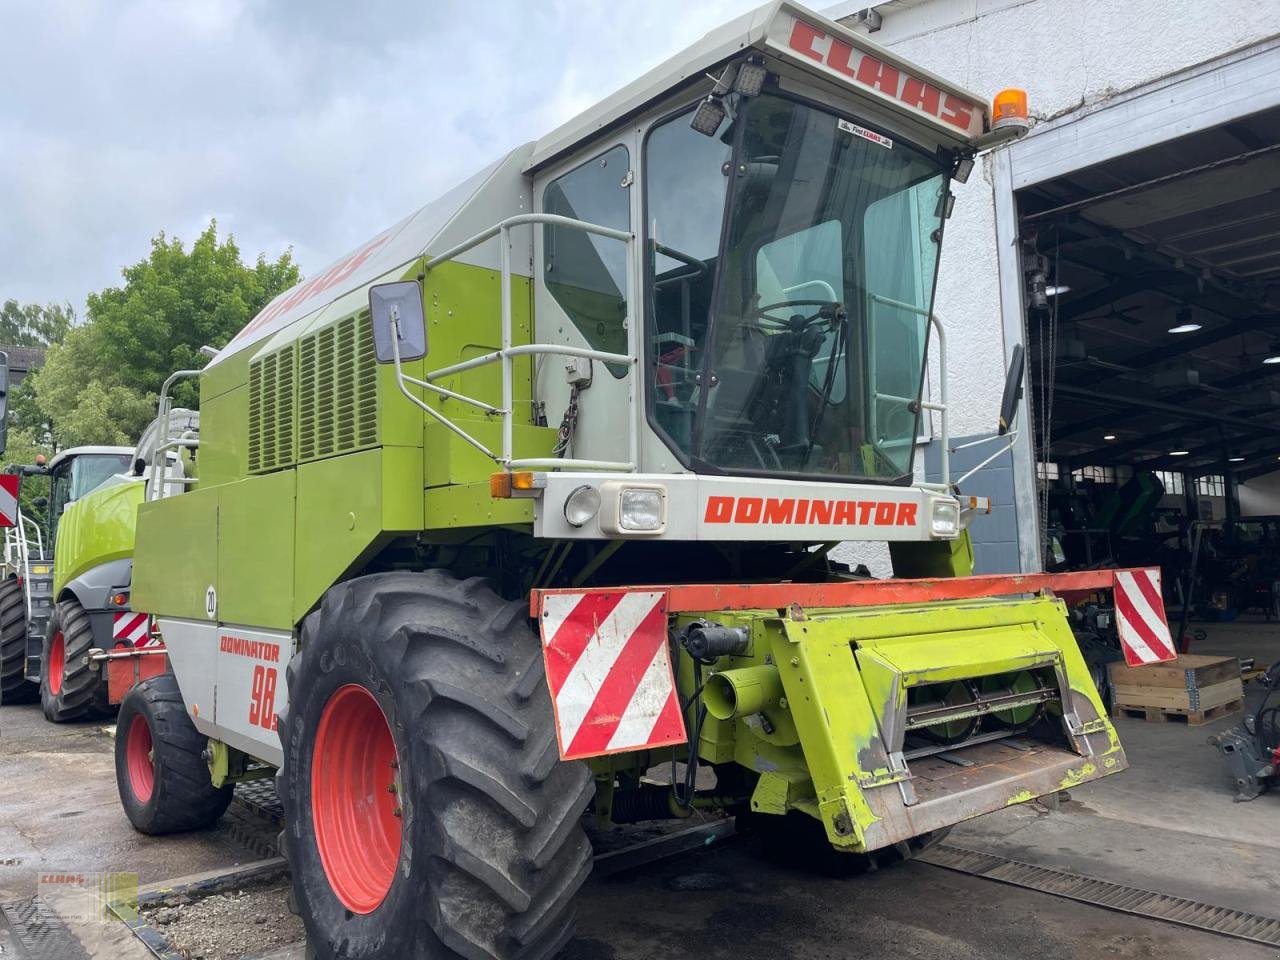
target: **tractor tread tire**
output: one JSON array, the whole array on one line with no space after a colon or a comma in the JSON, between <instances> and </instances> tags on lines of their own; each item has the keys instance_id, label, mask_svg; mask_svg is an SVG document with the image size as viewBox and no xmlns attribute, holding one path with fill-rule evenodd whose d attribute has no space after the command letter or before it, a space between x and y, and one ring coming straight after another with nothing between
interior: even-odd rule
<instances>
[{"instance_id":1,"label":"tractor tread tire","mask_svg":"<svg viewBox=\"0 0 1280 960\"><path fill-rule=\"evenodd\" d=\"M158 835L197 830L213 824L225 813L233 797L234 787L231 783L216 789L211 782L209 767L204 755L209 739L196 730L188 713L175 676L170 672L146 679L131 688L120 705L115 742L115 760L117 784L122 804L132 825L143 834ZM133 793L127 769L126 752L130 726L137 716L144 718L151 730L155 773L154 787L149 801L143 802Z\"/></svg>"},{"instance_id":2,"label":"tractor tread tire","mask_svg":"<svg viewBox=\"0 0 1280 960\"><path fill-rule=\"evenodd\" d=\"M84 658L95 645L89 614L74 597L57 603L48 624L41 661L40 695L44 713L49 722L60 723L76 720L106 709L105 688L98 671L91 668ZM63 635L64 653L64 668L61 688L56 695L50 689L49 656L54 636L60 629Z\"/></svg>"},{"instance_id":3,"label":"tractor tread tire","mask_svg":"<svg viewBox=\"0 0 1280 960\"><path fill-rule=\"evenodd\" d=\"M370 575L333 587L303 625L301 650L288 666L289 709L278 718L285 762L277 777L285 807L286 845L303 918L319 957L362 956L384 938L379 953L439 960L551 960L573 936L574 896L591 869L591 850L580 820L595 788L584 762L561 762L539 640L530 628L525 604L500 599L483 579L460 580L438 571ZM350 679L358 663L367 674L366 687L379 698L397 743L406 784L402 844L396 878L382 903L368 916L354 916L337 901L320 864L311 820L310 769L315 723L335 685Z\"/></svg>"},{"instance_id":4,"label":"tractor tread tire","mask_svg":"<svg viewBox=\"0 0 1280 960\"><path fill-rule=\"evenodd\" d=\"M39 698L39 686L25 679L25 670L27 655L27 627L26 604L23 586L16 577L9 577L0 582L0 704L7 705L33 702Z\"/></svg>"}]
</instances>

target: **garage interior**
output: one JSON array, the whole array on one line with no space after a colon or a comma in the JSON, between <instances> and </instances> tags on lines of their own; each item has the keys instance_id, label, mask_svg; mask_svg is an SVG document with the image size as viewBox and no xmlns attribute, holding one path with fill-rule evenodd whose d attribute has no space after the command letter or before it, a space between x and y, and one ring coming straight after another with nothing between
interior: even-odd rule
<instances>
[{"instance_id":1,"label":"garage interior","mask_svg":"<svg viewBox=\"0 0 1280 960\"><path fill-rule=\"evenodd\" d=\"M1272 109L1073 172L1017 194L1023 269L1027 282L1027 382L1034 422L1043 559L1047 570L1160 565L1171 619L1189 592L1192 621L1280 616L1280 296L1280 109Z\"/></svg>"},{"instance_id":2,"label":"garage interior","mask_svg":"<svg viewBox=\"0 0 1280 960\"><path fill-rule=\"evenodd\" d=\"M1194 687L1193 675L1221 668L1233 676L1232 701L1199 713L1171 708L1182 690L1122 687L1138 681L1115 654L1093 672L1129 753L1130 770L1089 790L1072 791L1052 817L1012 811L958 827L956 843L1028 862L1274 916L1273 870L1280 815L1274 796L1238 805L1240 782L1208 738L1264 715L1275 699L1257 678L1280 655L1280 202L1280 107L1086 167L1016 192L1026 315L1026 387L1037 466L1037 511L1044 568L1051 571L1158 566L1171 633L1181 653L1169 683ZM1091 640L1096 624L1075 621L1086 659L1109 654Z\"/></svg>"}]
</instances>

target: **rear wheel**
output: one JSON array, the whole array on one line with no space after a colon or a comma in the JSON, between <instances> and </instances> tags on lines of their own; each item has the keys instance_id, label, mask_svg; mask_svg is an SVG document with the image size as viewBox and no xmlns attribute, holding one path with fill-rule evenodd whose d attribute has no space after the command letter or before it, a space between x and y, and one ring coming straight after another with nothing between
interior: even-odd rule
<instances>
[{"instance_id":1,"label":"rear wheel","mask_svg":"<svg viewBox=\"0 0 1280 960\"><path fill-rule=\"evenodd\" d=\"M481 580L459 581L440 571L373 575L334 587L304 624L300 652L288 666L289 707L278 719L285 759L277 783L285 808L285 841L299 910L318 958L383 955L439 959L550 960L572 936L573 897L590 869L590 848L579 821L593 790L585 764L560 762L541 652L523 604L503 601Z\"/></svg>"},{"instance_id":2,"label":"rear wheel","mask_svg":"<svg viewBox=\"0 0 1280 960\"><path fill-rule=\"evenodd\" d=\"M70 598L57 604L48 624L41 663L40 693L43 710L47 719L56 723L67 722L87 716L92 711L105 712L110 709L106 699L106 686L98 670L91 667L87 655L93 647L93 633L89 615L77 600Z\"/></svg>"},{"instance_id":3,"label":"rear wheel","mask_svg":"<svg viewBox=\"0 0 1280 960\"><path fill-rule=\"evenodd\" d=\"M213 787L204 754L208 739L196 730L186 710L175 676L164 673L135 685L124 697L117 720L115 754L117 785L124 811L134 827L145 834L163 834L193 830L210 825L222 816L232 799L234 787L229 784L220 789Z\"/></svg>"},{"instance_id":4,"label":"rear wheel","mask_svg":"<svg viewBox=\"0 0 1280 960\"><path fill-rule=\"evenodd\" d=\"M9 577L0 582L0 704L12 704L33 702L39 695L38 685L26 680L24 675L27 652L27 623L25 598L22 585L16 577Z\"/></svg>"}]
</instances>

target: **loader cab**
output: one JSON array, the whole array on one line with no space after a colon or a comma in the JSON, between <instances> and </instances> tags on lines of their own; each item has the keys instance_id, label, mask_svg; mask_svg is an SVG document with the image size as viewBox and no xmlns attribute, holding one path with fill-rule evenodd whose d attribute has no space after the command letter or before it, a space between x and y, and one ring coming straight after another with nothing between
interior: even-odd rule
<instances>
[{"instance_id":1,"label":"loader cab","mask_svg":"<svg viewBox=\"0 0 1280 960\"><path fill-rule=\"evenodd\" d=\"M58 522L68 505L98 487L111 477L128 471L132 463L133 448L101 446L88 446L67 449L55 456L48 466L50 484L47 523L50 545L54 542Z\"/></svg>"},{"instance_id":2,"label":"loader cab","mask_svg":"<svg viewBox=\"0 0 1280 960\"><path fill-rule=\"evenodd\" d=\"M898 117L882 106L815 82L808 69L753 51L719 63L708 78L685 84L629 125L581 140L535 173L535 210L635 233L630 265L627 245L554 223L543 224L535 241L535 308L539 337L621 354L628 352L628 266L637 276L639 365L633 390L622 364L570 365L566 379L539 376L536 386L547 409L563 409L570 389L580 393L576 440L594 458L626 460L616 412L643 398L641 471L898 484L911 483L921 415L934 288L953 171L971 150Z\"/></svg>"}]
</instances>

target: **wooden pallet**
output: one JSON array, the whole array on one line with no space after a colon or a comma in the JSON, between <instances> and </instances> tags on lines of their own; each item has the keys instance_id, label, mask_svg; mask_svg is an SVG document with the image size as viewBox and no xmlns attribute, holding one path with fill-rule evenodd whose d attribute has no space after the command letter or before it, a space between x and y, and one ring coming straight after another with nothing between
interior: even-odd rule
<instances>
[{"instance_id":1,"label":"wooden pallet","mask_svg":"<svg viewBox=\"0 0 1280 960\"><path fill-rule=\"evenodd\" d=\"M1131 667L1121 663L1110 665L1114 709L1118 715L1134 717L1152 722L1184 722L1192 726L1204 724L1242 709L1243 695L1239 659L1232 657L1184 655L1170 662Z\"/></svg>"},{"instance_id":2,"label":"wooden pallet","mask_svg":"<svg viewBox=\"0 0 1280 960\"><path fill-rule=\"evenodd\" d=\"M1116 703L1114 709L1119 715L1134 719L1142 719L1148 722L1183 722L1190 726L1198 726L1224 717L1243 709L1243 698L1197 711L1192 711L1174 707L1147 706Z\"/></svg>"}]
</instances>

